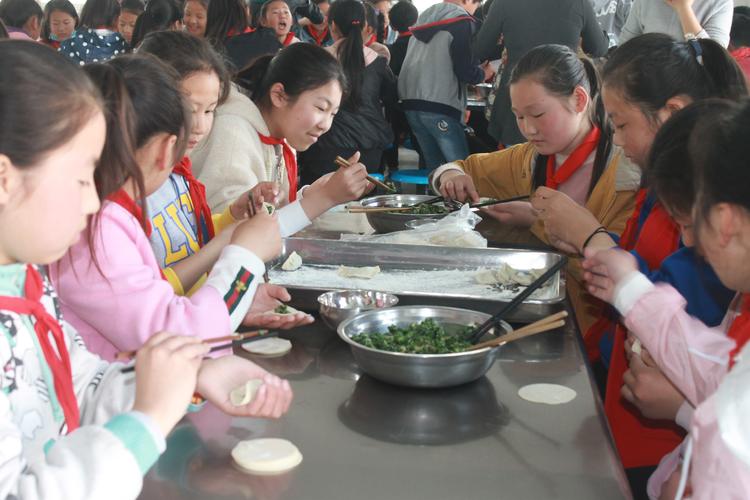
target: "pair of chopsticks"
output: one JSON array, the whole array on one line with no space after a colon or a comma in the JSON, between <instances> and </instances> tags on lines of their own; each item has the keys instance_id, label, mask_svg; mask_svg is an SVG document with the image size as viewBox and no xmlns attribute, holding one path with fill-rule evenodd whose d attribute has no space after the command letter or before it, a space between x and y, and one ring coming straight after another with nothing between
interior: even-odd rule
<instances>
[{"instance_id":1,"label":"pair of chopsticks","mask_svg":"<svg viewBox=\"0 0 750 500\"><path fill-rule=\"evenodd\" d=\"M368 181L389 192L395 191L395 189L388 185L369 175L366 176ZM336 156L335 163L340 167L345 168L350 166L350 163L345 159L340 156Z\"/></svg>"},{"instance_id":2,"label":"pair of chopsticks","mask_svg":"<svg viewBox=\"0 0 750 500\"><path fill-rule=\"evenodd\" d=\"M512 301L508 303L484 323L475 329L469 337L469 341L473 344L477 343L482 336L486 333L508 314L514 310L535 291L540 288L559 271L567 264L567 257L561 256L559 260L539 277L522 291L514 297Z\"/></svg>"},{"instance_id":3,"label":"pair of chopsticks","mask_svg":"<svg viewBox=\"0 0 750 500\"><path fill-rule=\"evenodd\" d=\"M499 204L507 203L517 201L521 201L529 199L531 195L521 195L523 196L518 196L500 200L493 200L481 203L471 204L470 207L472 210L482 208Z\"/></svg>"},{"instance_id":4,"label":"pair of chopsticks","mask_svg":"<svg viewBox=\"0 0 750 500\"><path fill-rule=\"evenodd\" d=\"M245 333L206 339L202 343L211 344L220 343L222 344L214 346L208 351L211 353L227 349L232 347L237 343L242 344L264 339L278 336L278 332L269 332L266 330L260 330ZM116 354L116 360L126 360L134 358L138 351L125 351ZM135 370L135 364L122 369L120 373L128 373Z\"/></svg>"},{"instance_id":5,"label":"pair of chopsticks","mask_svg":"<svg viewBox=\"0 0 750 500\"><path fill-rule=\"evenodd\" d=\"M247 194L249 194L249 201L248 208L250 216L253 217L256 215L256 211L254 203L254 199L252 191L251 191ZM269 283L269 279L267 267L264 271L263 278L265 283Z\"/></svg>"},{"instance_id":6,"label":"pair of chopsticks","mask_svg":"<svg viewBox=\"0 0 750 500\"><path fill-rule=\"evenodd\" d=\"M565 319L568 315L568 311L561 311L557 313L546 317L538 321L525 326L500 337L474 345L467 349L468 351L482 349L486 347L494 347L523 338L531 336L559 328L565 325Z\"/></svg>"}]
</instances>

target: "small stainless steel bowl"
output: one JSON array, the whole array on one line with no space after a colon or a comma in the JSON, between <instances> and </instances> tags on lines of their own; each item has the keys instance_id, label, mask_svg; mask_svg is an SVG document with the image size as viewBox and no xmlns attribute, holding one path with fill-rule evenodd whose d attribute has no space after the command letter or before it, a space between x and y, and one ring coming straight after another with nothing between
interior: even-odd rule
<instances>
[{"instance_id":1,"label":"small stainless steel bowl","mask_svg":"<svg viewBox=\"0 0 750 500\"><path fill-rule=\"evenodd\" d=\"M483 313L459 308L432 306L402 306L362 313L340 324L337 331L339 336L350 345L353 355L364 372L383 381L397 385L413 387L448 387L462 384L481 378L493 364L499 347L487 348L464 352L444 354L410 354L390 352L366 347L352 340L351 337L363 333L385 333L391 325L403 327L431 318L446 328L447 332L474 324L478 325L489 319L490 315ZM507 332L511 331L511 326L504 322L499 325Z\"/></svg>"},{"instance_id":2,"label":"small stainless steel bowl","mask_svg":"<svg viewBox=\"0 0 750 500\"><path fill-rule=\"evenodd\" d=\"M365 311L391 307L397 305L399 299L395 295L383 292L364 290L343 290L339 291L331 291L318 296L319 310L324 321L331 329L336 330L341 322Z\"/></svg>"},{"instance_id":3,"label":"small stainless steel bowl","mask_svg":"<svg viewBox=\"0 0 750 500\"><path fill-rule=\"evenodd\" d=\"M366 213L368 221L373 228L379 233L387 233L410 229L407 223L414 220L437 220L444 217L448 214L413 214L394 212L378 212L376 213ZM391 207L396 208L421 203L434 198L434 196L428 195L413 195L400 194L396 195L385 195L366 198L360 202L363 207Z\"/></svg>"}]
</instances>

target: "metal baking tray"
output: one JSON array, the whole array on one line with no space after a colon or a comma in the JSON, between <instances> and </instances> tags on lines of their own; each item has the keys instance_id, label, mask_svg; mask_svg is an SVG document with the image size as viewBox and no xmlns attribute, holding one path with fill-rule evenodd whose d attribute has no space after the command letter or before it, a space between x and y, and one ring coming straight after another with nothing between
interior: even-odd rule
<instances>
[{"instance_id":1,"label":"metal baking tray","mask_svg":"<svg viewBox=\"0 0 750 500\"><path fill-rule=\"evenodd\" d=\"M291 306L312 312L318 309L317 297L326 291L345 289L363 289L384 291L396 294L400 300L399 305L441 305L467 308L489 313L495 313L503 303L511 300L519 290L477 284L473 277L479 269L495 268L504 263L521 270L548 268L560 259L561 255L551 252L494 248L480 249L411 245L369 243L314 239L286 238L281 256L269 266L270 282L287 286L292 296ZM536 292L508 317L507 321L530 322L560 310L564 307L565 291L564 276L558 273L546 286ZM370 280L339 277L336 271L340 265L351 266L380 266L381 274ZM281 271L281 265L293 251L302 257L303 267L293 272Z\"/></svg>"}]
</instances>

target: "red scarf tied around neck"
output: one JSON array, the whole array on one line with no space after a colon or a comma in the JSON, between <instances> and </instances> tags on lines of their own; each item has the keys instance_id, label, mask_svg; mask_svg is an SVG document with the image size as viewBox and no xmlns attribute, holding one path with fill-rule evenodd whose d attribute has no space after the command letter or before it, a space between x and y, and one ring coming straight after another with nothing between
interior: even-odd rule
<instances>
[{"instance_id":1,"label":"red scarf tied around neck","mask_svg":"<svg viewBox=\"0 0 750 500\"><path fill-rule=\"evenodd\" d=\"M40 300L43 294L43 279L37 270L31 265L27 265L24 293L24 297L0 296L0 309L34 317L34 329L46 362L53 376L55 395L63 411L68 433L72 432L80 426L80 414L73 384L72 369L69 355L65 342L65 335L57 319L48 313ZM50 335L55 344L54 348L50 340Z\"/></svg>"},{"instance_id":2,"label":"red scarf tied around neck","mask_svg":"<svg viewBox=\"0 0 750 500\"><path fill-rule=\"evenodd\" d=\"M210 209L207 202L205 186L193 176L190 158L186 156L173 168L173 173L180 175L183 177L188 185L190 197L192 202L198 230L197 233L199 245L202 247L215 236L215 230Z\"/></svg>"},{"instance_id":3,"label":"red scarf tied around neck","mask_svg":"<svg viewBox=\"0 0 750 500\"><path fill-rule=\"evenodd\" d=\"M594 125L590 132L585 136L583 140L563 163L560 168L556 169L556 160L554 154L549 155L547 162L546 181L546 187L557 190L559 186L567 181L575 172L579 170L590 155L596 148L598 144L600 136L600 129Z\"/></svg>"},{"instance_id":4,"label":"red scarf tied around neck","mask_svg":"<svg viewBox=\"0 0 750 500\"><path fill-rule=\"evenodd\" d=\"M730 368L734 365L736 356L750 339L750 294L743 294L741 298L741 304L740 313L733 321L728 332L728 337L732 339L736 342L736 346L730 353L730 357L729 364Z\"/></svg>"},{"instance_id":5,"label":"red scarf tied around neck","mask_svg":"<svg viewBox=\"0 0 750 500\"><path fill-rule=\"evenodd\" d=\"M281 145L283 149L283 156L289 184L289 201L292 202L296 200L297 186L297 160L294 152L285 140L269 136L266 136L258 132L259 137L262 143L268 145Z\"/></svg>"}]
</instances>

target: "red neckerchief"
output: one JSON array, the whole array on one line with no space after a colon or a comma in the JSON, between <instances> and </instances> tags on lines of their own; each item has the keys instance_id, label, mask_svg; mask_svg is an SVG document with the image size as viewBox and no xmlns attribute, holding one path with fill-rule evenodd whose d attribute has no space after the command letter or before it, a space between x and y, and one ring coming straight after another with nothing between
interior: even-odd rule
<instances>
[{"instance_id":1,"label":"red neckerchief","mask_svg":"<svg viewBox=\"0 0 750 500\"><path fill-rule=\"evenodd\" d=\"M730 55L735 59L743 59L750 58L750 47L741 47L733 51L731 51Z\"/></svg>"},{"instance_id":2,"label":"red neckerchief","mask_svg":"<svg viewBox=\"0 0 750 500\"><path fill-rule=\"evenodd\" d=\"M109 195L107 199L121 206L140 222L143 229L147 237L151 237L152 229L150 222L144 218L143 210L130 196L130 195L121 188L120 189ZM166 277L161 268L159 270L161 279L166 280Z\"/></svg>"},{"instance_id":3,"label":"red neckerchief","mask_svg":"<svg viewBox=\"0 0 750 500\"><path fill-rule=\"evenodd\" d=\"M297 183L297 162L295 154L285 140L263 135L264 134L258 133L258 135L262 143L268 145L281 145L283 149L283 156L288 178L289 186L289 201L291 202L296 200Z\"/></svg>"},{"instance_id":4,"label":"red neckerchief","mask_svg":"<svg viewBox=\"0 0 750 500\"><path fill-rule=\"evenodd\" d=\"M736 356L744 346L750 339L750 294L743 294L741 298L740 313L734 320L731 325L728 332L728 337L734 340L736 344L730 353L729 365L730 369L734 365Z\"/></svg>"},{"instance_id":5,"label":"red neckerchief","mask_svg":"<svg viewBox=\"0 0 750 500\"><path fill-rule=\"evenodd\" d=\"M367 47L370 47L373 43L377 42L375 41L377 40L375 35L371 35L371 36L364 45Z\"/></svg>"},{"instance_id":6,"label":"red neckerchief","mask_svg":"<svg viewBox=\"0 0 750 500\"><path fill-rule=\"evenodd\" d=\"M461 16L454 18L437 21L432 23L428 23L423 25L413 26L410 29L411 32L427 29L434 27L447 25L459 22L466 21L476 22L476 19L471 16L467 15L465 16Z\"/></svg>"},{"instance_id":7,"label":"red neckerchief","mask_svg":"<svg viewBox=\"0 0 750 500\"><path fill-rule=\"evenodd\" d=\"M650 270L658 269L665 258L672 254L679 248L680 238L680 229L660 202L656 202L644 222L633 248L646 262Z\"/></svg>"},{"instance_id":8,"label":"red neckerchief","mask_svg":"<svg viewBox=\"0 0 750 500\"><path fill-rule=\"evenodd\" d=\"M286 47L292 44L293 38L294 40L294 34L291 32L289 32L286 36L285 40L283 42L283 46Z\"/></svg>"},{"instance_id":9,"label":"red neckerchief","mask_svg":"<svg viewBox=\"0 0 750 500\"><path fill-rule=\"evenodd\" d=\"M328 35L329 31L327 26L322 32L318 32L312 25L307 25L306 29L308 33L315 41L316 45L321 46Z\"/></svg>"},{"instance_id":10,"label":"red neckerchief","mask_svg":"<svg viewBox=\"0 0 750 500\"><path fill-rule=\"evenodd\" d=\"M404 38L410 36L412 36L412 32L408 30L407 31L401 32L400 31L397 38L399 39Z\"/></svg>"},{"instance_id":11,"label":"red neckerchief","mask_svg":"<svg viewBox=\"0 0 750 500\"><path fill-rule=\"evenodd\" d=\"M196 219L197 233L199 245L202 247L215 236L215 232L210 209L207 202L205 186L193 176L191 165L191 161L189 157L185 156L173 169L173 173L180 175L184 178L188 185L190 196Z\"/></svg>"},{"instance_id":12,"label":"red neckerchief","mask_svg":"<svg viewBox=\"0 0 750 500\"><path fill-rule=\"evenodd\" d=\"M590 132L585 136L583 140L568 157L559 168L556 169L556 159L554 154L549 155L547 162L546 183L546 187L557 190L560 185L564 183L579 169L580 169L592 152L596 149L600 136L600 129L594 125Z\"/></svg>"},{"instance_id":13,"label":"red neckerchief","mask_svg":"<svg viewBox=\"0 0 750 500\"><path fill-rule=\"evenodd\" d=\"M241 33L233 28L228 31L226 37L228 38L241 34L251 33L255 31L255 28L247 27L241 32Z\"/></svg>"},{"instance_id":14,"label":"red neckerchief","mask_svg":"<svg viewBox=\"0 0 750 500\"><path fill-rule=\"evenodd\" d=\"M635 244L638 232L638 224L643 205L647 197L647 189L641 188L638 192L635 201L634 211L626 224L625 228L621 234L619 246L625 250L629 250L633 248Z\"/></svg>"},{"instance_id":15,"label":"red neckerchief","mask_svg":"<svg viewBox=\"0 0 750 500\"><path fill-rule=\"evenodd\" d=\"M69 354L65 342L65 336L62 328L56 318L49 314L40 301L43 294L43 280L38 271L31 265L27 265L24 293L24 297L0 296L0 309L34 317L34 329L46 362L53 376L55 395L63 411L68 433L72 432L80 426L80 414L73 384L72 372ZM52 345L50 341L50 334L54 340L56 349Z\"/></svg>"}]
</instances>

